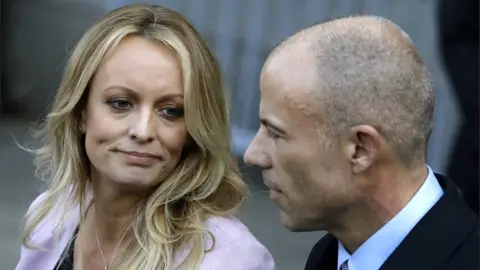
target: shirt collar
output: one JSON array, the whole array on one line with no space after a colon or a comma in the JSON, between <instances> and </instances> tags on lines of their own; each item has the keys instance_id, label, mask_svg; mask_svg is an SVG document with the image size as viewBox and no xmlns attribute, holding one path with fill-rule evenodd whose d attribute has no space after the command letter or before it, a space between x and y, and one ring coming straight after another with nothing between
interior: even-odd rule
<instances>
[{"instance_id":1,"label":"shirt collar","mask_svg":"<svg viewBox=\"0 0 480 270\"><path fill-rule=\"evenodd\" d=\"M430 167L427 165L428 173L427 178L414 196L398 214L381 228L365 242L351 255L339 241L338 254L337 270L345 260L349 259L349 270L366 270L379 269L381 266L400 244L425 214L433 207L443 194L443 190Z\"/></svg>"}]
</instances>

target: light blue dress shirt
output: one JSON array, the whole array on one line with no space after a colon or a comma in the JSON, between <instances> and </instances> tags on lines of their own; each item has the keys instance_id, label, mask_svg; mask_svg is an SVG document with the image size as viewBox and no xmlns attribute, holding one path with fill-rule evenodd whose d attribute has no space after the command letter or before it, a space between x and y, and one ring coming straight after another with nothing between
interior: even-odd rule
<instances>
[{"instance_id":1,"label":"light blue dress shirt","mask_svg":"<svg viewBox=\"0 0 480 270\"><path fill-rule=\"evenodd\" d=\"M349 270L378 270L406 237L415 226L437 202L443 194L443 190L437 180L431 168L427 166L428 171L428 175L421 187L414 196L398 214L381 228L365 242L351 255L339 241L337 269L340 269L340 265L348 259Z\"/></svg>"}]
</instances>

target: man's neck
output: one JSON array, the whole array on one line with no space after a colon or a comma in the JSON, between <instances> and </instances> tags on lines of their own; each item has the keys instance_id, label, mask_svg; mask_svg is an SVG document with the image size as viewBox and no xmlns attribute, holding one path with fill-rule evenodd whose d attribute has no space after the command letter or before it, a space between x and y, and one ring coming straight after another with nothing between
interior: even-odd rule
<instances>
[{"instance_id":1,"label":"man's neck","mask_svg":"<svg viewBox=\"0 0 480 270\"><path fill-rule=\"evenodd\" d=\"M424 182L427 177L428 173L426 166L422 166L416 169L408 171L398 170L384 170L375 172L375 178L372 173L365 181L369 181L374 184L369 186L366 190L362 190L363 196L362 200L346 215L347 217L341 228L329 231L345 246L345 248L352 254L366 241L401 211L414 196Z\"/></svg>"}]
</instances>

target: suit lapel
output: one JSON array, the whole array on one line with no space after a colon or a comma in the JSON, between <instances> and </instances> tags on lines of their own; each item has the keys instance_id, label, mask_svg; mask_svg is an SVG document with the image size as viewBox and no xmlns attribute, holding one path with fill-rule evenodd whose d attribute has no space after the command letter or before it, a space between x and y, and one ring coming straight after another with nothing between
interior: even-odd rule
<instances>
[{"instance_id":1,"label":"suit lapel","mask_svg":"<svg viewBox=\"0 0 480 270\"><path fill-rule=\"evenodd\" d=\"M338 251L338 242L331 234L327 234L316 244L309 257L306 265L305 270L336 270L337 265Z\"/></svg>"},{"instance_id":2,"label":"suit lapel","mask_svg":"<svg viewBox=\"0 0 480 270\"><path fill-rule=\"evenodd\" d=\"M450 182L440 175L436 175L437 179L444 190L444 195L424 217L419 222L390 257L386 261L381 268L381 270L427 269L438 269L444 265L454 251L475 227L476 223L476 217L469 210L461 198L456 188Z\"/></svg>"}]
</instances>

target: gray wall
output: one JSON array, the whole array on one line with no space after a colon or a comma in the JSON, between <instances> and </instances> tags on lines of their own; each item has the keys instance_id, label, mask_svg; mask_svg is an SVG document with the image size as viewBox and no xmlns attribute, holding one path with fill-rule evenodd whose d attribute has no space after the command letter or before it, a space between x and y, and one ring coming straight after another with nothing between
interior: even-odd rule
<instances>
[{"instance_id":1,"label":"gray wall","mask_svg":"<svg viewBox=\"0 0 480 270\"><path fill-rule=\"evenodd\" d=\"M436 12L435 0L311 0L191 0L151 0L146 2L161 4L176 10L185 15L210 41L222 64L232 91L231 95L234 115L234 149L238 154L242 154L251 140L258 125L258 78L260 69L268 51L276 42L301 28L329 18L351 14L371 14L383 16L395 22L410 35L428 66L436 86L437 100L434 129L430 143L428 154L428 161L435 171L443 172L458 120L456 105L443 71L437 50L435 12ZM106 9L109 10L128 3L139 2L134 0L106 0Z\"/></svg>"},{"instance_id":2,"label":"gray wall","mask_svg":"<svg viewBox=\"0 0 480 270\"><path fill-rule=\"evenodd\" d=\"M6 89L2 89L4 98L8 99L9 103L21 107L19 111L23 114L35 118L47 111L46 106L50 98L57 88L64 64L69 52L84 32L95 20L104 14L104 1L72 0L67 1L55 0L1 0L6 17L5 24L5 43L2 36L3 63L2 77Z\"/></svg>"},{"instance_id":3,"label":"gray wall","mask_svg":"<svg viewBox=\"0 0 480 270\"><path fill-rule=\"evenodd\" d=\"M370 14L381 15L394 21L410 34L431 71L437 90L437 108L435 118L435 126L429 150L429 162L436 171L443 171L457 121L456 107L437 54L435 15L435 0L427 0L283 0L159 0L146 2L161 4L176 10L185 15L211 43L224 68L231 90L234 121L234 149L238 154L242 154L258 126L258 76L263 62L270 48L281 39L292 34L299 29L325 19L348 14ZM24 111L35 116L46 110L45 104L56 88L65 57L84 30L104 12L128 3L139 2L134 0L74 1L52 1L18 0L9 7L8 41L1 46L8 51L8 72L3 71L2 76L7 78L8 98L19 101L25 106Z\"/></svg>"}]
</instances>

